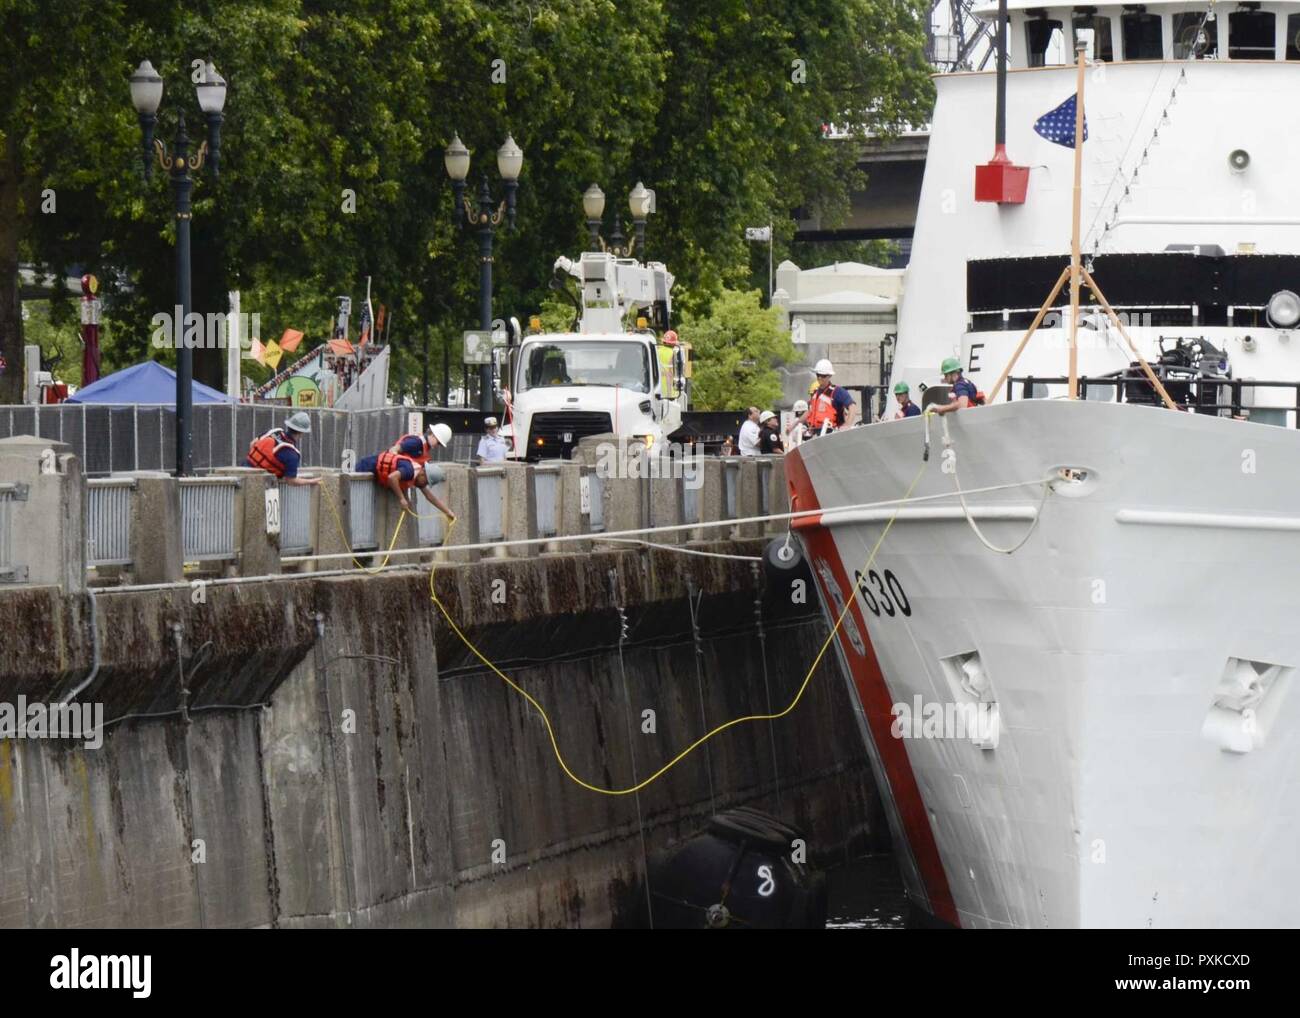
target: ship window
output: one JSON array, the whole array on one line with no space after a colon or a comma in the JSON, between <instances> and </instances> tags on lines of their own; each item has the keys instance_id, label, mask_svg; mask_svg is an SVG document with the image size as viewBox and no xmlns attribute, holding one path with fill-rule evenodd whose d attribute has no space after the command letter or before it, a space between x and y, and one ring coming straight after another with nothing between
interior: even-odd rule
<instances>
[{"instance_id":1,"label":"ship window","mask_svg":"<svg viewBox=\"0 0 1300 1018\"><path fill-rule=\"evenodd\" d=\"M1124 60L1156 60L1163 59L1162 20L1159 15L1143 13L1126 13L1121 18Z\"/></svg>"},{"instance_id":2,"label":"ship window","mask_svg":"<svg viewBox=\"0 0 1300 1018\"><path fill-rule=\"evenodd\" d=\"M1293 14L1288 16L1287 25L1287 39L1285 60L1300 60L1300 15Z\"/></svg>"},{"instance_id":3,"label":"ship window","mask_svg":"<svg viewBox=\"0 0 1300 1018\"><path fill-rule=\"evenodd\" d=\"M1175 59L1197 59L1214 57L1217 53L1217 32L1215 24L1207 18L1204 10L1173 14L1173 54Z\"/></svg>"},{"instance_id":4,"label":"ship window","mask_svg":"<svg viewBox=\"0 0 1300 1018\"><path fill-rule=\"evenodd\" d=\"M1090 58L1096 61L1109 62L1114 60L1111 23L1109 16L1100 16L1093 13L1076 13L1071 16L1076 39L1081 31L1092 31L1093 37Z\"/></svg>"},{"instance_id":5,"label":"ship window","mask_svg":"<svg viewBox=\"0 0 1300 1018\"><path fill-rule=\"evenodd\" d=\"M1028 67L1041 67L1050 64L1059 64L1063 63L1064 41L1061 21L1043 18L1030 20L1026 23Z\"/></svg>"},{"instance_id":6,"label":"ship window","mask_svg":"<svg viewBox=\"0 0 1300 1018\"><path fill-rule=\"evenodd\" d=\"M1252 11L1248 10L1229 13L1229 47L1228 54L1230 59L1272 60L1275 55L1275 16L1272 12Z\"/></svg>"}]
</instances>

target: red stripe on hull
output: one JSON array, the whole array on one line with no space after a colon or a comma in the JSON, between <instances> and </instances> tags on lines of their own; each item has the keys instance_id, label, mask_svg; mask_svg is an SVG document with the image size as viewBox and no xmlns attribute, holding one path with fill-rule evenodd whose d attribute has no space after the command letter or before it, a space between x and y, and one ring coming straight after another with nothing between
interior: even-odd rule
<instances>
[{"instance_id":1,"label":"red stripe on hull","mask_svg":"<svg viewBox=\"0 0 1300 1018\"><path fill-rule=\"evenodd\" d=\"M894 800L895 807L929 897L929 905L935 917L954 926L961 926L945 871L903 740L892 737L893 704L871 641L866 622L854 595L854 591L829 530L806 521L821 521L821 515L801 519L800 536L816 557L827 562L862 636L865 654L859 654L841 630L837 637L849 668ZM807 511L821 508L801 456L796 450L785 458L786 479L791 493L793 511ZM811 570L823 584L824 580L815 568ZM827 590L827 605L834 604Z\"/></svg>"}]
</instances>

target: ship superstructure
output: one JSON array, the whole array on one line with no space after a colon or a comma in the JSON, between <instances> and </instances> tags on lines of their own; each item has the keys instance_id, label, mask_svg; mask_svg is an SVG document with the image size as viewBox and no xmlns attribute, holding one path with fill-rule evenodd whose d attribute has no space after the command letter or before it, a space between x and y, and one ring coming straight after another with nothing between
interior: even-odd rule
<instances>
[{"instance_id":1,"label":"ship superstructure","mask_svg":"<svg viewBox=\"0 0 1300 1018\"><path fill-rule=\"evenodd\" d=\"M1294 927L1300 879L1300 696L1293 691L1300 662L1300 593L1292 577L1300 557L1300 298L1300 194L1290 182L1297 109L1283 99L1300 87L1300 4L1038 7L1011 0L1006 122L1009 157L1031 169L1023 202L976 202L972 168L988 154L996 90L993 72L941 75L913 253L905 283L893 373L930 405L946 400L938 364L955 355L992 405L852 429L806 443L786 458L794 509L816 512L795 523L832 622L848 604L836 642L884 792L910 898L923 911L954 926ZM1075 41L1088 42L1080 236L1083 262L1122 319L1118 326L1085 302L1078 317L1078 399L1068 399L1069 296L1052 306L1006 382L994 386L1070 257L1073 152L1034 133L1034 122L1076 93ZM1146 359L1179 409L1168 409L1139 366ZM944 726L954 713L979 721L971 732ZM904 722L935 706L935 727Z\"/></svg>"}]
</instances>

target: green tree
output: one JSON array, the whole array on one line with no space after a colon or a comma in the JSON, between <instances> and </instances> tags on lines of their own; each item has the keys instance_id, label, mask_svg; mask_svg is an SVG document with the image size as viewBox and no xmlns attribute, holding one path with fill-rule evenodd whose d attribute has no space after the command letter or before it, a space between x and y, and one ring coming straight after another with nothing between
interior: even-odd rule
<instances>
[{"instance_id":1,"label":"green tree","mask_svg":"<svg viewBox=\"0 0 1300 1018\"><path fill-rule=\"evenodd\" d=\"M608 224L638 178L659 192L643 256L665 262L677 277L675 307L704 318L723 288L749 285L752 265L743 227L774 221L780 249L792 237L794 209L814 209L828 225L847 210L849 190L861 184L855 143L822 138L823 120L885 134L926 117L931 90L923 55L925 4L918 0L556 0L550 2L442 0L194 0L183 5L141 5L105 0L89 19L80 0L0 0L0 349L14 367L0 381L0 401L16 399L22 341L17 265L27 261L56 274L73 265L100 276L104 301L103 355L106 372L149 356L173 359L149 345L151 317L172 307L175 283L171 199L161 170L146 185L140 173L140 138L125 79L142 59L151 59L167 81L157 136L169 142L177 110L184 104L194 145L204 136L190 81L190 60L210 58L229 80L219 181L201 173L194 188L193 250L194 311L224 312L226 290L240 289L243 311L260 314L263 339L303 328L309 347L326 338L336 294L362 295L366 276L392 316L396 370L408 395L423 387L426 336L431 389L447 353L457 383L459 332L477 323L478 245L452 201L441 152L456 131L474 153L470 198L508 130L525 151L516 229L496 235L494 317L541 306L554 259L584 246L580 194L594 180L609 195ZM76 296L57 294L49 303L52 328L76 324ZM197 352L196 377L219 382L220 352ZM46 188L57 194L58 215L41 213Z\"/></svg>"},{"instance_id":2,"label":"green tree","mask_svg":"<svg viewBox=\"0 0 1300 1018\"><path fill-rule=\"evenodd\" d=\"M781 328L779 310L761 307L761 292L724 289L715 299L707 315L689 314L683 318L678 332L681 339L691 344L693 365L692 408L702 410L725 410L748 406L771 407L781 398L782 389L777 367L795 359L797 354L787 332Z\"/></svg>"}]
</instances>

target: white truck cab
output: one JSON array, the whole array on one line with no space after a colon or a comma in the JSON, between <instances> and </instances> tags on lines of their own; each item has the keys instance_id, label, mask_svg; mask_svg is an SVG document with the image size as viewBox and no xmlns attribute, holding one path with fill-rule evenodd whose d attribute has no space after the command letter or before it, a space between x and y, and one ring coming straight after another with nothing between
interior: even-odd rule
<instances>
[{"instance_id":1,"label":"white truck cab","mask_svg":"<svg viewBox=\"0 0 1300 1018\"><path fill-rule=\"evenodd\" d=\"M585 252L577 263L561 257L556 263L556 277L574 276L582 285L577 332L527 334L509 353L506 370L509 422L502 432L512 443L512 457L529 460L568 456L581 437L607 432L657 445L678 429L689 399L689 361L685 345L662 341L650 324L667 329L672 277L661 263L643 264L602 252ZM632 329L625 321L635 315Z\"/></svg>"}]
</instances>

